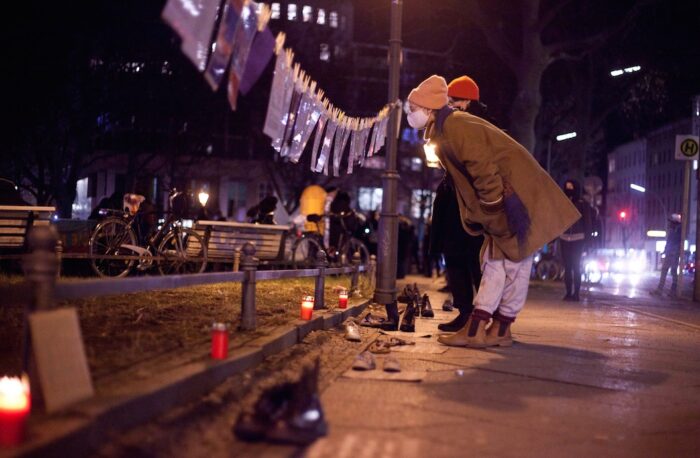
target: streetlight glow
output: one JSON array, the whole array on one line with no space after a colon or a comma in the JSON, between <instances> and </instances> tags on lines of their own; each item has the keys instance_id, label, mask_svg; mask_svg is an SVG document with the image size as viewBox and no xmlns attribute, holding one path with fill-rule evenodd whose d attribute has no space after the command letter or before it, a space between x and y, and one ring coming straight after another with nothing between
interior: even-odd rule
<instances>
[{"instance_id":1,"label":"streetlight glow","mask_svg":"<svg viewBox=\"0 0 700 458\"><path fill-rule=\"evenodd\" d=\"M661 238L665 238L666 236L666 231L660 230L651 230L647 231L647 237Z\"/></svg>"},{"instance_id":2,"label":"streetlight glow","mask_svg":"<svg viewBox=\"0 0 700 458\"><path fill-rule=\"evenodd\" d=\"M616 69L610 72L611 77L617 77L622 75L625 73L632 73L637 72L641 70L641 66L637 65L635 66L627 67L623 69Z\"/></svg>"},{"instance_id":3,"label":"streetlight glow","mask_svg":"<svg viewBox=\"0 0 700 458\"><path fill-rule=\"evenodd\" d=\"M632 183L631 185L630 183L630 188L634 190L639 192L644 193L646 192L646 189L643 187L639 185Z\"/></svg>"},{"instance_id":4,"label":"streetlight glow","mask_svg":"<svg viewBox=\"0 0 700 458\"><path fill-rule=\"evenodd\" d=\"M560 134L562 135L557 135L556 138L557 141L561 141L569 139L574 138L578 135L577 134L576 132L568 132L570 133Z\"/></svg>"},{"instance_id":5,"label":"streetlight glow","mask_svg":"<svg viewBox=\"0 0 700 458\"><path fill-rule=\"evenodd\" d=\"M433 142L429 142L423 145L426 161L426 166L433 168L437 168L439 164L439 160L436 151L436 146Z\"/></svg>"},{"instance_id":6,"label":"streetlight glow","mask_svg":"<svg viewBox=\"0 0 700 458\"><path fill-rule=\"evenodd\" d=\"M205 191L203 190L198 194L198 198L200 203L203 207L206 206L207 203L209 198L209 194Z\"/></svg>"}]
</instances>

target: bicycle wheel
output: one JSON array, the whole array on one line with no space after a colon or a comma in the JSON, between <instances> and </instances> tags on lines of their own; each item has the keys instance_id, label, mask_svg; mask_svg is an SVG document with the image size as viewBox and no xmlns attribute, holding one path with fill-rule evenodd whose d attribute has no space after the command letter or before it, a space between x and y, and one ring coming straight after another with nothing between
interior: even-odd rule
<instances>
[{"instance_id":1,"label":"bicycle wheel","mask_svg":"<svg viewBox=\"0 0 700 458\"><path fill-rule=\"evenodd\" d=\"M292 251L292 268L297 269L314 268L316 261L316 255L322 248L319 242L310 237L303 237L296 241Z\"/></svg>"},{"instance_id":2,"label":"bicycle wheel","mask_svg":"<svg viewBox=\"0 0 700 458\"><path fill-rule=\"evenodd\" d=\"M126 256L137 254L122 245L137 245L136 237L133 231L122 218L108 218L97 225L89 241L89 252L91 267L99 277L123 277L127 275L135 263L136 259L110 259L110 256Z\"/></svg>"},{"instance_id":3,"label":"bicycle wheel","mask_svg":"<svg viewBox=\"0 0 700 458\"><path fill-rule=\"evenodd\" d=\"M347 266L352 265L352 262L354 254L359 251L360 255L360 265L368 266L370 258L370 254L365 244L358 239L354 238L350 238L344 245L341 251L341 263L343 259L344 261L343 266Z\"/></svg>"},{"instance_id":4,"label":"bicycle wheel","mask_svg":"<svg viewBox=\"0 0 700 458\"><path fill-rule=\"evenodd\" d=\"M159 272L163 275L175 274L200 273L205 270L207 263L207 248L201 235L193 230L186 228L175 228L166 234L159 246L158 251L159 256L158 265Z\"/></svg>"}]
</instances>

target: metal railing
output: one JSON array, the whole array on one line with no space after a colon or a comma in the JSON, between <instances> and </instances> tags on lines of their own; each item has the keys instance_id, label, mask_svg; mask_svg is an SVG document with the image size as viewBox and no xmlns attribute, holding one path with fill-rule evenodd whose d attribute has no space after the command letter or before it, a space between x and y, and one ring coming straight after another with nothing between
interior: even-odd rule
<instances>
[{"instance_id":1,"label":"metal railing","mask_svg":"<svg viewBox=\"0 0 700 458\"><path fill-rule=\"evenodd\" d=\"M27 308L27 312L51 309L57 300L64 300L170 289L226 282L238 282L242 283L241 306L242 311L240 328L244 330L252 330L256 328L256 307L255 302L257 281L311 277L315 277L314 309L325 309L324 295L325 277L329 275L351 274L350 293L358 291L359 277L360 273L365 272L370 276L375 274L376 260L372 256L368 266L362 265L359 253L354 254L351 267L329 268L326 254L322 250L317 253L315 267L310 269L257 271L259 261L255 256L255 246L249 242L244 245L240 255L240 271L167 276L102 279L93 279L77 281L57 280L60 269L61 258L56 249L58 238L54 228L48 226L34 228L29 236L29 254L24 256L22 263L25 274L25 283L17 285L0 287L0 297L4 297L8 303L20 303Z\"/></svg>"}]
</instances>

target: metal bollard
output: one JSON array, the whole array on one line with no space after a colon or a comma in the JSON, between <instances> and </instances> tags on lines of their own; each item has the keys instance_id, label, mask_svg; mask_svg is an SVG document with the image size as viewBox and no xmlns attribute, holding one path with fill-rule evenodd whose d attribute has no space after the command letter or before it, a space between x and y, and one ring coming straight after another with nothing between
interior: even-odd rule
<instances>
[{"instance_id":1,"label":"metal bollard","mask_svg":"<svg viewBox=\"0 0 700 458\"><path fill-rule=\"evenodd\" d=\"M374 290L376 283L377 260L376 255L370 255L370 258L368 268L367 277L370 283L370 290Z\"/></svg>"},{"instance_id":2,"label":"metal bollard","mask_svg":"<svg viewBox=\"0 0 700 458\"><path fill-rule=\"evenodd\" d=\"M248 242L243 245L242 251L244 255L241 262L241 270L245 273L242 285L242 308L240 329L247 330L252 330L256 329L256 307L255 303L256 295L256 273L259 259L254 257L255 251L255 247L252 243Z\"/></svg>"},{"instance_id":3,"label":"metal bollard","mask_svg":"<svg viewBox=\"0 0 700 458\"><path fill-rule=\"evenodd\" d=\"M29 254L25 255L22 260L22 267L25 274L25 281L29 284L32 295L31 299L27 301L24 314L23 349L22 357L23 371L28 373L30 364L31 342L28 318L31 313L38 310L48 310L54 306L54 294L56 278L56 274L59 268L59 261L56 250L58 238L57 232L53 226L36 226L29 232L28 237Z\"/></svg>"},{"instance_id":4,"label":"metal bollard","mask_svg":"<svg viewBox=\"0 0 700 458\"><path fill-rule=\"evenodd\" d=\"M328 267L327 255L324 250L319 250L316 255L316 260L315 267L319 269L319 272L315 283L314 306L314 310L325 309L325 268Z\"/></svg>"},{"instance_id":5,"label":"metal bollard","mask_svg":"<svg viewBox=\"0 0 700 458\"><path fill-rule=\"evenodd\" d=\"M63 244L60 238L57 242L55 251L56 251L57 262L58 262L57 266L56 279L60 279L62 271L62 262L63 258L62 257L64 249L63 248Z\"/></svg>"},{"instance_id":6,"label":"metal bollard","mask_svg":"<svg viewBox=\"0 0 700 458\"><path fill-rule=\"evenodd\" d=\"M240 267L241 255L241 249L237 247L234 251L233 272L238 272Z\"/></svg>"},{"instance_id":7,"label":"metal bollard","mask_svg":"<svg viewBox=\"0 0 700 458\"><path fill-rule=\"evenodd\" d=\"M356 251L352 257L352 261L353 271L351 277L351 282L349 294L355 296L359 294L359 286L358 288L359 280L359 269L361 262L361 256L359 251Z\"/></svg>"}]
</instances>

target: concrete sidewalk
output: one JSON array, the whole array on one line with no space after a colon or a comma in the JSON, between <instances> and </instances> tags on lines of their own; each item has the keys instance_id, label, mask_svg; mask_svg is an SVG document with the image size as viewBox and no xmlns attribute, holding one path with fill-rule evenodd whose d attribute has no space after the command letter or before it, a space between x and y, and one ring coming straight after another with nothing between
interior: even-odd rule
<instances>
[{"instance_id":1,"label":"concrete sidewalk","mask_svg":"<svg viewBox=\"0 0 700 458\"><path fill-rule=\"evenodd\" d=\"M412 353L391 352L399 359L404 371L428 371L422 383L338 378L323 392L322 400L332 432L305 451L307 457L334 457L571 456L700 456L700 308L666 306L656 310L648 303L638 308L632 300L589 297L589 302L573 304L559 301L562 291L533 285L527 305L512 329L517 342L512 348L479 350L445 347L437 343L437 324L456 316L439 309L446 295L436 291L443 283L420 277L410 277L405 280L418 282L421 292L428 292L436 312L435 319L418 319L416 337L421 342Z\"/></svg>"}]
</instances>

